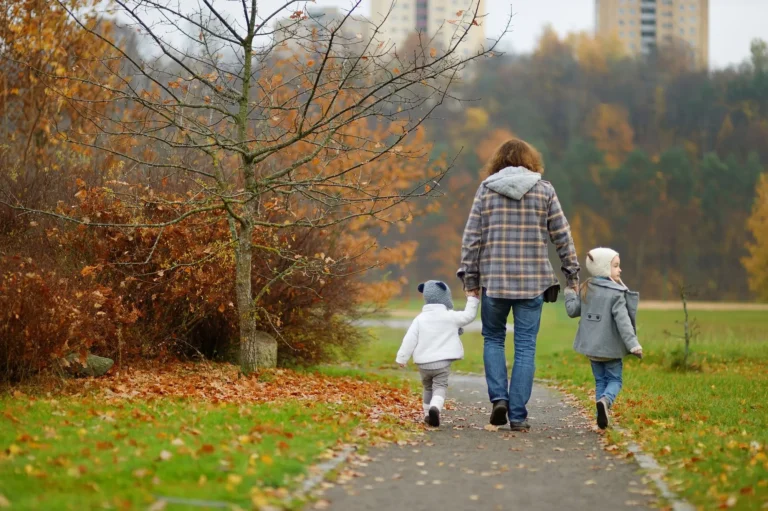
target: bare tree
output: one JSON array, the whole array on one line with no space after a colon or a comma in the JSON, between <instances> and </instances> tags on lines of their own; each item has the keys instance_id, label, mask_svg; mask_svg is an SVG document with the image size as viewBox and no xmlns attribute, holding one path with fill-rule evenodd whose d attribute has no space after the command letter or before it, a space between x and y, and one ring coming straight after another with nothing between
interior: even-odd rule
<instances>
[{"instance_id":1,"label":"bare tree","mask_svg":"<svg viewBox=\"0 0 768 511\"><path fill-rule=\"evenodd\" d=\"M253 230L324 229L362 218L388 222L400 221L398 205L414 198L430 195L449 168L443 168L412 186L372 187L372 164L387 160L395 170L399 162L424 156L423 150L404 149L404 140L418 130L424 120L449 97L450 91L472 60L492 56L500 36L468 55L457 50L484 18L476 1L445 28L453 31L448 48L440 48L424 33L405 53L383 37L382 26L354 16L360 0L338 19L326 21L300 9L300 2L289 0L277 11L261 14L255 0L242 0L240 15L233 15L204 0L193 10L182 9L181 3L162 0L115 0L116 9L143 38L151 57L139 59L100 32L98 25L81 21L82 14L65 0L56 0L85 33L112 48L96 66L75 61L69 71L36 70L52 90L90 121L90 130L60 131L67 142L119 158L123 175L129 171L148 180L171 179L185 184L187 201L163 204L175 216L165 222L139 221L123 227L161 229L195 215L219 211L226 212L232 242L223 245L234 251L242 369L246 373L275 363L274 355L260 342L255 319L259 312L258 299L270 288L252 289ZM115 226L77 217L60 210L34 211L95 228ZM97 100L72 94L70 85L78 83L99 86L105 94ZM295 271L312 271L309 262L300 258L273 276L272 283ZM20 199L4 195L3 202L14 208L32 212ZM137 205L156 205L157 198L134 196ZM367 22L367 35L348 30L348 26ZM371 138L365 128L383 126L384 135ZM103 102L112 102L121 108L103 109Z\"/></svg>"}]
</instances>

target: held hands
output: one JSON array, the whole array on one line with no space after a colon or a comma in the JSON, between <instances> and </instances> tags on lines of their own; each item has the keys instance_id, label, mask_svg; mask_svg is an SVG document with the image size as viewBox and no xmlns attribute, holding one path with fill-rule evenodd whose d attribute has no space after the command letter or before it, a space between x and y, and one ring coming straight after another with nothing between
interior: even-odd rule
<instances>
[{"instance_id":1,"label":"held hands","mask_svg":"<svg viewBox=\"0 0 768 511\"><path fill-rule=\"evenodd\" d=\"M642 347L638 346L639 347L636 347L631 350L631 354L635 356L639 359L641 359L643 358L643 354Z\"/></svg>"},{"instance_id":2,"label":"held hands","mask_svg":"<svg viewBox=\"0 0 768 511\"><path fill-rule=\"evenodd\" d=\"M406 366L406 364L404 363L399 363L399 365L401 368L405 368Z\"/></svg>"},{"instance_id":3,"label":"held hands","mask_svg":"<svg viewBox=\"0 0 768 511\"><path fill-rule=\"evenodd\" d=\"M466 297L470 297L479 298L479 289L475 289L473 290L469 290L465 291Z\"/></svg>"}]
</instances>

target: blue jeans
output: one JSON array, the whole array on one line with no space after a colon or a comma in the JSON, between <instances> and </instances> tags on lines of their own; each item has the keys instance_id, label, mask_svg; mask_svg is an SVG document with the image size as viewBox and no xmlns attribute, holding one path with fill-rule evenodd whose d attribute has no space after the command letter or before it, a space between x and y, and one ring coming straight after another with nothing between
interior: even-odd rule
<instances>
[{"instance_id":1,"label":"blue jeans","mask_svg":"<svg viewBox=\"0 0 768 511\"><path fill-rule=\"evenodd\" d=\"M483 287L481 312L482 326L482 334L484 338L484 364L490 402L505 400L509 402L508 417L510 422L523 422L528 415L526 407L531 395L535 370L535 360L536 340L539 329L543 303L543 295L530 299L503 299L488 297ZM514 362L508 388L505 350L506 324L511 309L514 319Z\"/></svg>"},{"instance_id":2,"label":"blue jeans","mask_svg":"<svg viewBox=\"0 0 768 511\"><path fill-rule=\"evenodd\" d=\"M623 363L621 359L600 362L596 361L591 361L592 370L595 380L596 390L595 397L596 401L604 397L611 407L622 387L622 377Z\"/></svg>"}]
</instances>

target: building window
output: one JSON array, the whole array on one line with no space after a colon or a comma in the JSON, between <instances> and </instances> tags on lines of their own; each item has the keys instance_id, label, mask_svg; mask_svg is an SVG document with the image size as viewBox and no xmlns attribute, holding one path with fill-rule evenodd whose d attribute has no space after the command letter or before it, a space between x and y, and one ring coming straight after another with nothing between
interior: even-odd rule
<instances>
[{"instance_id":1,"label":"building window","mask_svg":"<svg viewBox=\"0 0 768 511\"><path fill-rule=\"evenodd\" d=\"M692 29L691 27L689 31L691 35L696 33L696 29L692 27Z\"/></svg>"},{"instance_id":2,"label":"building window","mask_svg":"<svg viewBox=\"0 0 768 511\"><path fill-rule=\"evenodd\" d=\"M624 20L619 20L619 25L625 25L625 24Z\"/></svg>"},{"instance_id":3,"label":"building window","mask_svg":"<svg viewBox=\"0 0 768 511\"><path fill-rule=\"evenodd\" d=\"M619 33L619 37L624 39L625 35L624 31L620 31Z\"/></svg>"},{"instance_id":4,"label":"building window","mask_svg":"<svg viewBox=\"0 0 768 511\"><path fill-rule=\"evenodd\" d=\"M695 16L692 16L690 19L690 20L692 23L696 23L697 19Z\"/></svg>"},{"instance_id":5,"label":"building window","mask_svg":"<svg viewBox=\"0 0 768 511\"><path fill-rule=\"evenodd\" d=\"M671 29L673 28L673 24L668 22L663 24L663 27L667 29Z\"/></svg>"},{"instance_id":6,"label":"building window","mask_svg":"<svg viewBox=\"0 0 768 511\"><path fill-rule=\"evenodd\" d=\"M696 10L696 6L695 4L691 4L690 6L690 10L694 11Z\"/></svg>"},{"instance_id":7,"label":"building window","mask_svg":"<svg viewBox=\"0 0 768 511\"><path fill-rule=\"evenodd\" d=\"M645 7L641 9L641 13L644 14L654 14L657 12L656 11L655 7Z\"/></svg>"},{"instance_id":8,"label":"building window","mask_svg":"<svg viewBox=\"0 0 768 511\"><path fill-rule=\"evenodd\" d=\"M683 35L685 34L685 31L682 27L680 30L680 34Z\"/></svg>"},{"instance_id":9,"label":"building window","mask_svg":"<svg viewBox=\"0 0 768 511\"><path fill-rule=\"evenodd\" d=\"M631 10L630 8L630 12L632 15L636 14L636 9L632 8Z\"/></svg>"},{"instance_id":10,"label":"building window","mask_svg":"<svg viewBox=\"0 0 768 511\"><path fill-rule=\"evenodd\" d=\"M672 17L673 15L674 14L670 11L666 11L662 13L663 16L668 17Z\"/></svg>"},{"instance_id":11,"label":"building window","mask_svg":"<svg viewBox=\"0 0 768 511\"><path fill-rule=\"evenodd\" d=\"M636 48L636 44L634 43L630 43L630 45L629 45L632 50L635 50Z\"/></svg>"},{"instance_id":12,"label":"building window","mask_svg":"<svg viewBox=\"0 0 768 511\"><path fill-rule=\"evenodd\" d=\"M636 22L635 20L630 20L629 24L633 26L637 23Z\"/></svg>"},{"instance_id":13,"label":"building window","mask_svg":"<svg viewBox=\"0 0 768 511\"><path fill-rule=\"evenodd\" d=\"M673 5L673 0L663 0L663 4L666 5Z\"/></svg>"},{"instance_id":14,"label":"building window","mask_svg":"<svg viewBox=\"0 0 768 511\"><path fill-rule=\"evenodd\" d=\"M685 7L684 5L680 5L680 11L684 11Z\"/></svg>"},{"instance_id":15,"label":"building window","mask_svg":"<svg viewBox=\"0 0 768 511\"><path fill-rule=\"evenodd\" d=\"M619 11L620 14L624 14L624 12L625 12L623 8L620 8Z\"/></svg>"}]
</instances>

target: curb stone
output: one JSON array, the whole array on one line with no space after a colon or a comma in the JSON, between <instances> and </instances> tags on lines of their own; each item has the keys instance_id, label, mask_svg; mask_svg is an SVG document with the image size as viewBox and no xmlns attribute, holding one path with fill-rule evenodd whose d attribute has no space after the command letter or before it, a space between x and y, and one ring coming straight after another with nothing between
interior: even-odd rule
<instances>
[{"instance_id":1,"label":"curb stone","mask_svg":"<svg viewBox=\"0 0 768 511\"><path fill-rule=\"evenodd\" d=\"M326 475L347 460L351 454L357 450L357 445L346 445L340 450L333 457L319 464L312 466L309 470L313 474L303 481L301 488L284 499L283 503L287 505L296 500L307 500L307 496L323 481Z\"/></svg>"}]
</instances>

